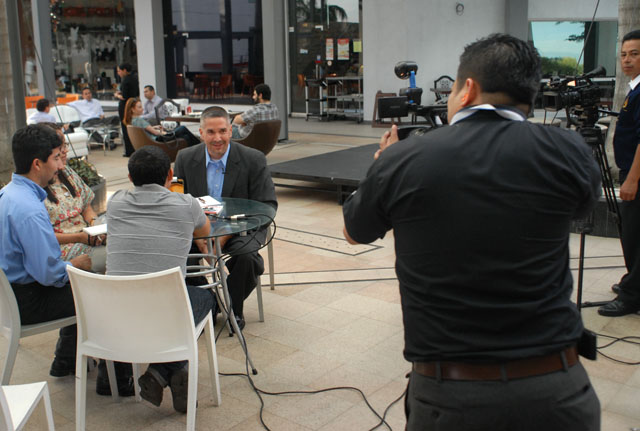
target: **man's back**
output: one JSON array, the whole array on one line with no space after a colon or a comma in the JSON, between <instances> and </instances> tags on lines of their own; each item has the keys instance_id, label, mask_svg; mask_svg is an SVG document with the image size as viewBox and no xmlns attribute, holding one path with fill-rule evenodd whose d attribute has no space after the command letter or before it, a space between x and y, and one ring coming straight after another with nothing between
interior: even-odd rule
<instances>
[{"instance_id":1,"label":"man's back","mask_svg":"<svg viewBox=\"0 0 640 431\"><path fill-rule=\"evenodd\" d=\"M402 292L407 344L405 354L408 360L506 358L527 356L540 345L551 350L578 337L582 328L577 312L569 302L572 281L568 266L568 233L570 220L579 213L584 214L596 200L599 176L589 150L577 135L566 131L502 118L492 112L480 112L456 124L391 146L368 174L375 179L370 184L381 189L376 194L384 216L381 222L394 229L398 275ZM358 236L358 225L348 230L359 241L372 239ZM363 221L362 229L369 229L369 221Z\"/></svg>"},{"instance_id":2,"label":"man's back","mask_svg":"<svg viewBox=\"0 0 640 431\"><path fill-rule=\"evenodd\" d=\"M260 103L246 110L242 115L243 121L247 124L239 127L239 131L240 137L246 137L251 131L256 123L269 120L279 119L279 112L275 104L269 103Z\"/></svg>"},{"instance_id":3,"label":"man's back","mask_svg":"<svg viewBox=\"0 0 640 431\"><path fill-rule=\"evenodd\" d=\"M158 184L147 184L130 191L122 190L115 193L108 203L107 218L109 239L107 251L107 275L130 275L154 272L178 266L186 273L186 260L192 241L194 230L208 221L196 200L192 196L173 193Z\"/></svg>"}]
</instances>

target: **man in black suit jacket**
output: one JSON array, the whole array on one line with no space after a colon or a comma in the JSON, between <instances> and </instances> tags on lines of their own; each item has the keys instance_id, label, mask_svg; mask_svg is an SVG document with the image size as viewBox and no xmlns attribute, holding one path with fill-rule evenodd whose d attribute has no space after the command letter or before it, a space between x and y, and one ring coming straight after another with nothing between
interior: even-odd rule
<instances>
[{"instance_id":1,"label":"man in black suit jacket","mask_svg":"<svg viewBox=\"0 0 640 431\"><path fill-rule=\"evenodd\" d=\"M175 175L184 182L184 192L196 197L209 195L215 198L226 197L250 199L262 202L277 208L275 189L266 162L266 158L261 152L231 141L232 129L228 114L224 109L215 107L204 111L200 120L200 133L203 143L182 150L178 153L175 164ZM224 252L233 257L226 263L230 273L227 279L233 310L240 327L244 327L243 310L243 301L253 290L257 283L257 279L264 271L264 263L262 257L256 252L246 253L257 249L266 241L266 229L261 229L255 235L218 237Z\"/></svg>"}]
</instances>

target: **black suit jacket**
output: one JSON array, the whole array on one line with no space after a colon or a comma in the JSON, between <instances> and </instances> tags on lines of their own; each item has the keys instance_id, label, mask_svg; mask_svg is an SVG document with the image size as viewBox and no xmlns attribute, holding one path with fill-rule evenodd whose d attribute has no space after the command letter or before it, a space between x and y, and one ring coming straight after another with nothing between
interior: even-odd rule
<instances>
[{"instance_id":1,"label":"black suit jacket","mask_svg":"<svg viewBox=\"0 0 640 431\"><path fill-rule=\"evenodd\" d=\"M277 203L274 187L264 154L256 150L231 141L225 172L222 193L222 197L243 198L263 202L277 209ZM175 163L175 176L183 180L184 184L184 192L196 197L208 195L206 175L206 144L202 143L179 151Z\"/></svg>"},{"instance_id":2,"label":"black suit jacket","mask_svg":"<svg viewBox=\"0 0 640 431\"><path fill-rule=\"evenodd\" d=\"M274 187L264 154L257 150L239 144L232 141L225 169L222 197L243 198L263 202L277 209L277 202ZM178 152L174 167L175 171L174 175L184 181L184 192L196 197L208 195L206 171L206 144L203 143L183 149ZM233 254L234 250L248 251L246 243L255 237L263 246L266 240L266 226L255 234L242 237L236 236L225 245L225 251Z\"/></svg>"}]
</instances>

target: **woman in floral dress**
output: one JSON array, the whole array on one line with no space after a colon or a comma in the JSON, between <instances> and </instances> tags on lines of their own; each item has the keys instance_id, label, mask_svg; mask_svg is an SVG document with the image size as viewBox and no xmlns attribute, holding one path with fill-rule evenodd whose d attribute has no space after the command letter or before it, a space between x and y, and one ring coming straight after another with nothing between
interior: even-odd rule
<instances>
[{"instance_id":1,"label":"woman in floral dress","mask_svg":"<svg viewBox=\"0 0 640 431\"><path fill-rule=\"evenodd\" d=\"M68 145L65 141L62 146L61 157L65 167L59 171L54 183L45 188L48 197L44 201L57 239L61 246L61 253L63 260L69 260L83 254L88 254L92 259L92 269L96 272L105 272L106 251L103 245L105 235L91 236L83 232L83 228L93 225L97 217L91 206L94 194L90 187L79 177L75 171L66 165L68 149Z\"/></svg>"}]
</instances>

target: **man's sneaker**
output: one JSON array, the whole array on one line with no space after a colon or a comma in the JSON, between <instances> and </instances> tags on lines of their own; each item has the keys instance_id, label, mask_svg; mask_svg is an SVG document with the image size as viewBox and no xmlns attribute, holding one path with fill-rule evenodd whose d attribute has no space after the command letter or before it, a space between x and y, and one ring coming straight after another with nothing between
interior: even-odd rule
<instances>
[{"instance_id":1,"label":"man's sneaker","mask_svg":"<svg viewBox=\"0 0 640 431\"><path fill-rule=\"evenodd\" d=\"M133 377L129 377L122 379L118 379L116 382L119 396L124 397L130 397L135 395L134 383L133 382ZM96 391L98 395L107 396L111 396L112 394L108 378L102 378L99 376L96 381Z\"/></svg>"},{"instance_id":2,"label":"man's sneaker","mask_svg":"<svg viewBox=\"0 0 640 431\"><path fill-rule=\"evenodd\" d=\"M139 378L138 383L140 386L140 394L142 398L159 407L163 398L163 391L164 389L160 383L148 371Z\"/></svg>"},{"instance_id":3,"label":"man's sneaker","mask_svg":"<svg viewBox=\"0 0 640 431\"><path fill-rule=\"evenodd\" d=\"M173 399L173 406L176 411L182 413L187 413L188 387L188 370L184 368L173 373L170 382L170 386Z\"/></svg>"}]
</instances>

